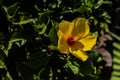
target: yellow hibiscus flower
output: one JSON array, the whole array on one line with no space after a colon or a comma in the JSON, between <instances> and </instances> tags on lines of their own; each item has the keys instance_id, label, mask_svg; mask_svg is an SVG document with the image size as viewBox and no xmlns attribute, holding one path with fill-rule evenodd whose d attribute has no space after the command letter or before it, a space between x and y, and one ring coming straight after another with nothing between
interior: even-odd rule
<instances>
[{"instance_id":1,"label":"yellow hibiscus flower","mask_svg":"<svg viewBox=\"0 0 120 80\"><path fill-rule=\"evenodd\" d=\"M96 43L96 38L90 31L89 24L88 26L88 21L84 18L77 18L71 22L63 20L64 21L60 22L59 27L59 29L57 33L59 39L58 40L58 50L62 53L68 54L70 53L76 57L82 60L82 61L86 61L88 57L88 54L87 56L86 51L90 51L92 48Z\"/></svg>"}]
</instances>

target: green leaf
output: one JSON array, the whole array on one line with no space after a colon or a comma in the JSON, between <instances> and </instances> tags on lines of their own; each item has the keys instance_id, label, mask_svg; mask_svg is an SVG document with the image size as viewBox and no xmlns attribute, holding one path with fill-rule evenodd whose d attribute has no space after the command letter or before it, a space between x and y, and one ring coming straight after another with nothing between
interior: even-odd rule
<instances>
[{"instance_id":1,"label":"green leaf","mask_svg":"<svg viewBox=\"0 0 120 80\"><path fill-rule=\"evenodd\" d=\"M56 46L52 44L51 44L47 47L53 50L58 50L57 46Z\"/></svg>"},{"instance_id":2,"label":"green leaf","mask_svg":"<svg viewBox=\"0 0 120 80\"><path fill-rule=\"evenodd\" d=\"M14 4L8 7L3 6L4 9L7 14L8 19L9 19L13 18L16 14L17 10L18 12L19 7L19 3L14 3Z\"/></svg>"},{"instance_id":3,"label":"green leaf","mask_svg":"<svg viewBox=\"0 0 120 80\"><path fill-rule=\"evenodd\" d=\"M95 27L98 23L98 20L93 16L89 17L89 19L93 21Z\"/></svg>"},{"instance_id":4,"label":"green leaf","mask_svg":"<svg viewBox=\"0 0 120 80\"><path fill-rule=\"evenodd\" d=\"M94 72L93 64L91 60L90 59L86 59L88 60L80 64L80 68L81 70L79 71L85 75L89 74L93 74Z\"/></svg>"},{"instance_id":5,"label":"green leaf","mask_svg":"<svg viewBox=\"0 0 120 80\"><path fill-rule=\"evenodd\" d=\"M9 73L10 72L6 72L6 75L2 76L2 80L13 80Z\"/></svg>"},{"instance_id":6,"label":"green leaf","mask_svg":"<svg viewBox=\"0 0 120 80\"><path fill-rule=\"evenodd\" d=\"M118 40L119 42L120 40L120 36L119 36L116 34L110 31L108 33L114 38Z\"/></svg>"},{"instance_id":7,"label":"green leaf","mask_svg":"<svg viewBox=\"0 0 120 80\"><path fill-rule=\"evenodd\" d=\"M51 42L55 45L57 45L58 38L57 35L57 31L58 23L57 22L53 22L52 20L52 27L50 31L49 32L48 36Z\"/></svg>"},{"instance_id":8,"label":"green leaf","mask_svg":"<svg viewBox=\"0 0 120 80\"><path fill-rule=\"evenodd\" d=\"M23 20L19 22L13 22L14 25L21 25L29 23L34 21L34 19L29 19L27 20Z\"/></svg>"},{"instance_id":9,"label":"green leaf","mask_svg":"<svg viewBox=\"0 0 120 80\"><path fill-rule=\"evenodd\" d=\"M103 1L103 4L106 4L111 6L112 5L112 1L106 0L108 1Z\"/></svg>"},{"instance_id":10,"label":"green leaf","mask_svg":"<svg viewBox=\"0 0 120 80\"><path fill-rule=\"evenodd\" d=\"M19 47L25 44L26 43L26 39L22 37L24 36L20 35L22 34L18 32L15 32L12 36L8 42L7 41L5 46L4 44L4 49L5 47L4 52L6 55L7 56L8 56L8 52L12 47L13 43L17 44ZM6 48L6 46L7 46L7 47Z\"/></svg>"},{"instance_id":11,"label":"green leaf","mask_svg":"<svg viewBox=\"0 0 120 80\"><path fill-rule=\"evenodd\" d=\"M43 24L40 24L42 25L38 25L40 26L42 30L40 32L38 28L37 30L39 34L44 34L47 28L47 25Z\"/></svg>"},{"instance_id":12,"label":"green leaf","mask_svg":"<svg viewBox=\"0 0 120 80\"><path fill-rule=\"evenodd\" d=\"M14 39L10 40L7 44L7 48L4 49L4 52L6 56L8 56L8 52L12 47L13 43L14 43L18 44L16 45L21 46L21 44L22 42L22 45L26 42L25 39ZM20 41L21 41L21 43L17 43L16 42Z\"/></svg>"},{"instance_id":13,"label":"green leaf","mask_svg":"<svg viewBox=\"0 0 120 80\"><path fill-rule=\"evenodd\" d=\"M97 1L99 2L95 3L94 8L96 9L100 7L103 3L103 0L99 0Z\"/></svg>"},{"instance_id":14,"label":"green leaf","mask_svg":"<svg viewBox=\"0 0 120 80\"><path fill-rule=\"evenodd\" d=\"M85 4L83 5L90 7L88 8L92 8L93 4L91 0L85 0Z\"/></svg>"},{"instance_id":15,"label":"green leaf","mask_svg":"<svg viewBox=\"0 0 120 80\"><path fill-rule=\"evenodd\" d=\"M5 59L4 57L1 53L0 55L0 68L5 68L5 61L4 63Z\"/></svg>"},{"instance_id":16,"label":"green leaf","mask_svg":"<svg viewBox=\"0 0 120 80\"><path fill-rule=\"evenodd\" d=\"M84 5L83 5L78 8L73 10L76 12L79 12L83 14L84 13L92 10L91 9L91 8L88 7Z\"/></svg>"},{"instance_id":17,"label":"green leaf","mask_svg":"<svg viewBox=\"0 0 120 80\"><path fill-rule=\"evenodd\" d=\"M72 62L68 61L66 65L66 66L70 68L74 74L78 74L79 72L79 67L75 66L77 65L72 64Z\"/></svg>"},{"instance_id":18,"label":"green leaf","mask_svg":"<svg viewBox=\"0 0 120 80\"><path fill-rule=\"evenodd\" d=\"M9 7L8 8L8 13L10 16L14 16L17 11L19 8L19 3L16 3L14 4Z\"/></svg>"},{"instance_id":19,"label":"green leaf","mask_svg":"<svg viewBox=\"0 0 120 80\"><path fill-rule=\"evenodd\" d=\"M111 18L108 12L105 11L101 14L103 15L99 15L104 18L104 19L107 23L111 23Z\"/></svg>"},{"instance_id":20,"label":"green leaf","mask_svg":"<svg viewBox=\"0 0 120 80\"><path fill-rule=\"evenodd\" d=\"M109 31L109 33L114 39L118 39L114 41L113 44L113 67L112 65L113 70L111 74L111 76L110 80L116 80L120 79L120 59L119 61L120 55L120 36L119 36L116 34Z\"/></svg>"},{"instance_id":21,"label":"green leaf","mask_svg":"<svg viewBox=\"0 0 120 80\"><path fill-rule=\"evenodd\" d=\"M114 42L113 45L116 49L120 50L120 43L116 42Z\"/></svg>"},{"instance_id":22,"label":"green leaf","mask_svg":"<svg viewBox=\"0 0 120 80\"><path fill-rule=\"evenodd\" d=\"M109 31L108 24L104 22L100 22L100 27L107 32Z\"/></svg>"},{"instance_id":23,"label":"green leaf","mask_svg":"<svg viewBox=\"0 0 120 80\"><path fill-rule=\"evenodd\" d=\"M38 20L39 18L38 22L39 21L40 24L45 23L43 24L48 24L49 20L48 14L49 15L54 11L46 11L38 14L39 16Z\"/></svg>"},{"instance_id":24,"label":"green leaf","mask_svg":"<svg viewBox=\"0 0 120 80\"><path fill-rule=\"evenodd\" d=\"M52 80L53 75L52 68L48 67L43 67L45 68L41 69L41 71L40 71L38 76L40 77L40 80Z\"/></svg>"}]
</instances>

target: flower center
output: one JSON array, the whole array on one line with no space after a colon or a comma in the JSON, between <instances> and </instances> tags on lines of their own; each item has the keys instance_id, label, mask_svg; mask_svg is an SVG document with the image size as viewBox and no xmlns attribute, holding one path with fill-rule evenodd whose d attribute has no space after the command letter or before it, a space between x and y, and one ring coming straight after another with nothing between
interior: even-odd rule
<instances>
[{"instance_id":1,"label":"flower center","mask_svg":"<svg viewBox=\"0 0 120 80\"><path fill-rule=\"evenodd\" d=\"M75 43L75 39L74 41L73 37L69 37L67 40L67 44L70 46L73 46Z\"/></svg>"}]
</instances>

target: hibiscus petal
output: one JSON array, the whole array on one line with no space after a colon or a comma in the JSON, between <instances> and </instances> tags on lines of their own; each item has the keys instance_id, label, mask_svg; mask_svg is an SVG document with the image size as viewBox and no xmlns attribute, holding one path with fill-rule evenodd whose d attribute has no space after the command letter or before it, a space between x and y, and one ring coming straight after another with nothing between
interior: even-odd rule
<instances>
[{"instance_id":1,"label":"hibiscus petal","mask_svg":"<svg viewBox=\"0 0 120 80\"><path fill-rule=\"evenodd\" d=\"M96 38L97 40L96 36L95 36L90 33L87 35L87 36L79 40L79 42L83 44L84 46L82 50L84 51L88 51L92 49L92 48L96 43Z\"/></svg>"},{"instance_id":2,"label":"hibiscus petal","mask_svg":"<svg viewBox=\"0 0 120 80\"><path fill-rule=\"evenodd\" d=\"M72 48L69 50L74 51L75 51L79 49L83 49L84 45L79 42L75 42L75 44L69 47Z\"/></svg>"},{"instance_id":3,"label":"hibiscus petal","mask_svg":"<svg viewBox=\"0 0 120 80\"><path fill-rule=\"evenodd\" d=\"M81 38L82 37L86 36L89 32L89 28L88 21L84 18L77 18L71 22L73 22L74 23L74 27L72 33L73 36L76 36Z\"/></svg>"},{"instance_id":4,"label":"hibiscus petal","mask_svg":"<svg viewBox=\"0 0 120 80\"><path fill-rule=\"evenodd\" d=\"M76 57L83 61L86 61L88 57L88 56L84 51L78 50L77 51L73 51L72 54Z\"/></svg>"},{"instance_id":5,"label":"hibiscus petal","mask_svg":"<svg viewBox=\"0 0 120 80\"><path fill-rule=\"evenodd\" d=\"M58 32L60 30L67 38L71 33L73 29L74 25L74 23L63 20L59 25L59 28ZM59 33L58 34L60 37Z\"/></svg>"},{"instance_id":6,"label":"hibiscus petal","mask_svg":"<svg viewBox=\"0 0 120 80\"><path fill-rule=\"evenodd\" d=\"M58 36L59 37L64 35L61 30L58 30L57 34Z\"/></svg>"},{"instance_id":7,"label":"hibiscus petal","mask_svg":"<svg viewBox=\"0 0 120 80\"><path fill-rule=\"evenodd\" d=\"M61 53L65 53L68 54L69 53L68 46L64 38L64 36L60 36L58 42L58 48Z\"/></svg>"}]
</instances>

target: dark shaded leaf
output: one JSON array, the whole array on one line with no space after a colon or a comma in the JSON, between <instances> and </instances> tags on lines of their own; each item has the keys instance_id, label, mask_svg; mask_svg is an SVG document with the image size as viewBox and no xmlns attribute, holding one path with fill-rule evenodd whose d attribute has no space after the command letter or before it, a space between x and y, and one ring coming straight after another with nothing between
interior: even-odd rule
<instances>
[{"instance_id":1,"label":"dark shaded leaf","mask_svg":"<svg viewBox=\"0 0 120 80\"><path fill-rule=\"evenodd\" d=\"M38 53L34 53L34 54L30 56L30 58L26 63L27 65L33 69L39 69L47 65L49 60L49 56L47 55L45 54L47 53L36 52Z\"/></svg>"},{"instance_id":2,"label":"dark shaded leaf","mask_svg":"<svg viewBox=\"0 0 120 80\"><path fill-rule=\"evenodd\" d=\"M48 35L51 42L55 45L57 45L58 38L57 35L57 31L58 23L57 22L53 22L52 20L52 26L51 30L50 30Z\"/></svg>"}]
</instances>

